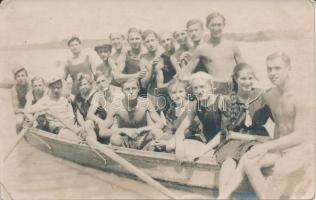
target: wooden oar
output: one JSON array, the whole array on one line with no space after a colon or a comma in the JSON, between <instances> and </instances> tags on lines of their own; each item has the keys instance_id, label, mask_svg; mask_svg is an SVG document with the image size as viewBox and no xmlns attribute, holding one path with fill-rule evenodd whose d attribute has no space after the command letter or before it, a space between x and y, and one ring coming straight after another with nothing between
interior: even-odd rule
<instances>
[{"instance_id":1,"label":"wooden oar","mask_svg":"<svg viewBox=\"0 0 316 200\"><path fill-rule=\"evenodd\" d=\"M5 162L8 157L13 151L24 136L32 126L33 123L37 118L39 114L40 113L36 113L33 117L33 119L29 122L29 126L24 126L22 130L18 133L18 137L13 144L9 149L7 153L4 155L3 159L3 163Z\"/></svg>"},{"instance_id":2,"label":"wooden oar","mask_svg":"<svg viewBox=\"0 0 316 200\"><path fill-rule=\"evenodd\" d=\"M96 141L96 139L90 136L89 135L86 139L87 144L93 149L96 149L101 152L113 160L118 163L126 169L137 176L142 180L144 181L170 198L175 199L179 199L179 197L177 196L165 187L163 186L155 180L145 173L126 160L122 157L117 154L111 149L103 145ZM66 123L57 116L54 115L50 113L51 117L52 116L61 122L67 128L74 132L75 132L79 131L75 127Z\"/></svg>"}]
</instances>

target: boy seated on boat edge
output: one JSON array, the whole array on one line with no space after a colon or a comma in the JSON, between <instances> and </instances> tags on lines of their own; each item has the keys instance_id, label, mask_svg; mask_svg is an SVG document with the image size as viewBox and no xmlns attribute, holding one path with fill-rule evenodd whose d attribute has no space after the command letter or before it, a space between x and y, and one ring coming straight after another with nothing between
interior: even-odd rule
<instances>
[{"instance_id":1,"label":"boy seated on boat edge","mask_svg":"<svg viewBox=\"0 0 316 200\"><path fill-rule=\"evenodd\" d=\"M111 137L110 141L111 145L137 149L147 149L150 142L154 139L158 137L162 134L161 130L165 125L155 110L154 107L148 99L137 96L140 89L139 80L131 78L122 83L122 91L126 97L116 100L111 103L107 118L102 125L101 130L99 134L100 137ZM153 121L153 125L148 125L149 118ZM88 132L89 135L93 134L90 129ZM117 124L114 123L115 119L117 120Z\"/></svg>"},{"instance_id":2,"label":"boy seated on boat edge","mask_svg":"<svg viewBox=\"0 0 316 200\"><path fill-rule=\"evenodd\" d=\"M49 90L47 95L38 100L34 105L29 106L26 112L28 114L43 113L40 115L43 119L38 121L40 123L39 126L42 130L51 132L52 133L60 135L62 137L69 139L77 139L76 134L82 134L83 131L79 127L75 127L79 130L75 133L66 128L66 127L63 123L70 125L70 126L74 126L75 122L75 119L72 107L66 98L62 95L62 91L63 83L61 78L55 77L48 82L48 86Z\"/></svg>"}]
</instances>

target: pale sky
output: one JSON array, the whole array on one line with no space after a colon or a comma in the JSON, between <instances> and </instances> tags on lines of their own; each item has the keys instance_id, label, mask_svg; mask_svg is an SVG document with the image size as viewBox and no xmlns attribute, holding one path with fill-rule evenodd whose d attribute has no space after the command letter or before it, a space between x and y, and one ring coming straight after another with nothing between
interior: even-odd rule
<instances>
[{"instance_id":1,"label":"pale sky","mask_svg":"<svg viewBox=\"0 0 316 200\"><path fill-rule=\"evenodd\" d=\"M205 17L213 11L219 11L227 17L225 32L252 32L260 30L271 29L293 30L305 33L312 34L314 29L313 22L314 14L313 3L309 0L54 0L10 0L1 4L0 15L0 46L28 43L39 43L60 40L68 38L72 35L77 35L83 38L105 38L111 32L119 32L126 33L128 28L134 26L143 29L151 28L158 32L167 31L173 31L180 28L184 28L186 21L192 18L197 18L205 21Z\"/></svg>"}]
</instances>

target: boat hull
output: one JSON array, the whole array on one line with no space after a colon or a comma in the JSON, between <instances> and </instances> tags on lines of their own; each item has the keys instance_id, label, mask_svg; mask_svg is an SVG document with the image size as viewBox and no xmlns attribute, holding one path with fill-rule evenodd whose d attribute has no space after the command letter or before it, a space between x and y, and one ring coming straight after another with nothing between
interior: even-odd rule
<instances>
[{"instance_id":1,"label":"boat hull","mask_svg":"<svg viewBox=\"0 0 316 200\"><path fill-rule=\"evenodd\" d=\"M145 151L123 148L114 148L105 144L105 148L111 148L119 155L155 179L167 185L181 189L181 188L210 193L208 192L216 193L218 182L219 166L213 161L209 160L200 160L196 163L184 163L180 165L176 162L174 154L157 152ZM101 154L106 160L106 164L103 159L102 160L98 154L87 145L78 140L63 139L56 135L36 129L32 128L25 136L28 143L43 151L51 154L77 163L83 165L88 166L106 171L111 171L123 175L132 175L130 172L100 152L97 153ZM251 191L248 183L243 183L239 189L239 191Z\"/></svg>"}]
</instances>

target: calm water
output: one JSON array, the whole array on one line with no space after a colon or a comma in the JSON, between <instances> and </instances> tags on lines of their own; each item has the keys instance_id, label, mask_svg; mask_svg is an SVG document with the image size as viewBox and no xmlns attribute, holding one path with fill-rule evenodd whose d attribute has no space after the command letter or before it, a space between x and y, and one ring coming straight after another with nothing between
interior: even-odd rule
<instances>
[{"instance_id":1,"label":"calm water","mask_svg":"<svg viewBox=\"0 0 316 200\"><path fill-rule=\"evenodd\" d=\"M136 181L114 175L78 165L52 156L38 151L24 141L19 144L17 148L2 167L2 174L8 190L15 199L83 199L92 198L96 199L105 198L163 198L164 196L147 185ZM304 40L298 41L282 41L251 43L239 43L241 50L246 61L253 65L259 79L259 84L263 87L268 87L268 82L266 77L265 58L269 53L279 50L287 52L292 58L293 71L292 75L300 92L297 96L301 98L300 102L303 106L309 118L314 119L314 113L308 112L314 110L314 65L313 45L312 41ZM70 55L66 48L65 50L42 50L14 52L0 52L0 81L5 80L12 79L11 70L15 62L25 64L29 70L31 76L36 75L42 76L46 79L54 75L61 75L63 72L63 64L65 59ZM5 152L10 145L16 139L14 116L12 110L10 95L9 91L4 89L0 89L0 125L1 129L0 152ZM96 63L100 63L97 56L92 49L85 49L85 51L92 56ZM314 123L306 125L314 130ZM174 191L180 194L188 194L182 191ZM306 120L304 117L299 120Z\"/></svg>"}]
</instances>

